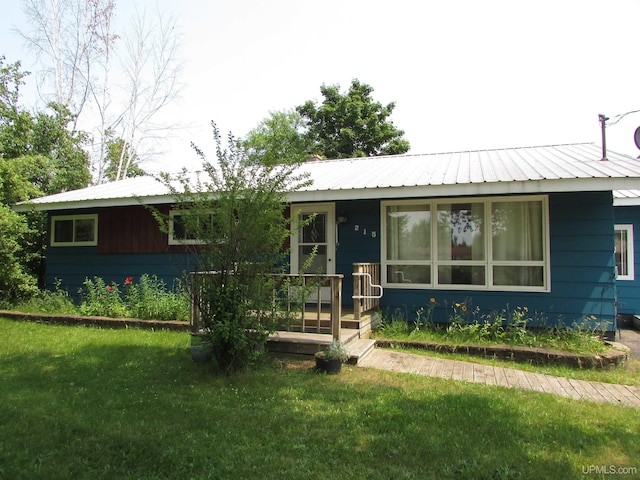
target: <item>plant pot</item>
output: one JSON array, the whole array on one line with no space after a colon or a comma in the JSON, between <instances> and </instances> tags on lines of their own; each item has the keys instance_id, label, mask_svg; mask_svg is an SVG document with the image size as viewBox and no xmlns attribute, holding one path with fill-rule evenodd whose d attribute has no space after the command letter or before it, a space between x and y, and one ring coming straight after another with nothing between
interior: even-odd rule
<instances>
[{"instance_id":1,"label":"plant pot","mask_svg":"<svg viewBox=\"0 0 640 480\"><path fill-rule=\"evenodd\" d=\"M212 349L210 345L205 344L196 345L190 346L190 351L192 359L195 363L203 364L211 361L212 357Z\"/></svg>"},{"instance_id":2,"label":"plant pot","mask_svg":"<svg viewBox=\"0 0 640 480\"><path fill-rule=\"evenodd\" d=\"M635 329L640 330L640 318L637 316L633 316L632 324Z\"/></svg>"},{"instance_id":3,"label":"plant pot","mask_svg":"<svg viewBox=\"0 0 640 480\"><path fill-rule=\"evenodd\" d=\"M327 373L331 373L338 374L341 370L342 362L340 359L336 359L330 358L331 359L324 358L320 356L315 356L316 364L316 369L321 372Z\"/></svg>"}]
</instances>

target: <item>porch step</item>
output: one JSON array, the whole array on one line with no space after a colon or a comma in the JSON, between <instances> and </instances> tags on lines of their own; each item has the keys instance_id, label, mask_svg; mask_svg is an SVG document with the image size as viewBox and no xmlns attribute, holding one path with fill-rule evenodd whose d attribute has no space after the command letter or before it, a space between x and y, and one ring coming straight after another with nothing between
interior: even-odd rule
<instances>
[{"instance_id":1,"label":"porch step","mask_svg":"<svg viewBox=\"0 0 640 480\"><path fill-rule=\"evenodd\" d=\"M373 339L361 338L352 341L347 345L350 355L348 363L352 365L357 365L358 362L373 350L376 342Z\"/></svg>"},{"instance_id":2,"label":"porch step","mask_svg":"<svg viewBox=\"0 0 640 480\"><path fill-rule=\"evenodd\" d=\"M266 347L268 351L304 355L313 355L317 352L326 348L332 340L329 320L321 318L319 330L317 319L306 319L305 320L305 332L302 332L302 324L290 325L287 331L281 330L274 333L268 339ZM372 329L379 320L379 313L364 313L359 321L355 321L352 313L347 313L341 319L340 339L350 353L349 364L355 364L371 350L375 342L370 340Z\"/></svg>"},{"instance_id":3,"label":"porch step","mask_svg":"<svg viewBox=\"0 0 640 480\"><path fill-rule=\"evenodd\" d=\"M355 320L353 313L344 314L341 318L341 329L349 329L358 330L360 338L366 338L370 337L372 329L376 326L380 319L380 315L376 312L369 312L362 315L360 320ZM331 333L331 324L329 318L321 318L319 324L317 318L305 318L305 331L312 333ZM301 323L293 323L289 326L292 331L302 331Z\"/></svg>"},{"instance_id":4,"label":"porch step","mask_svg":"<svg viewBox=\"0 0 640 480\"><path fill-rule=\"evenodd\" d=\"M308 333L279 331L269 336L266 347L268 351L274 352L289 353L305 355L313 355L317 352L327 347L332 342L332 336L328 334ZM341 329L340 335L343 343L350 349L350 343L358 339L358 331L351 329Z\"/></svg>"}]
</instances>

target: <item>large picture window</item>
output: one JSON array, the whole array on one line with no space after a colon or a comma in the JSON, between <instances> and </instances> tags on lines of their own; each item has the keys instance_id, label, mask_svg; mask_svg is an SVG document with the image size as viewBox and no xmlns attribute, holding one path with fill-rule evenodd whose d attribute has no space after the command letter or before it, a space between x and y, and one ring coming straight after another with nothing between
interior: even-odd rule
<instances>
[{"instance_id":1,"label":"large picture window","mask_svg":"<svg viewBox=\"0 0 640 480\"><path fill-rule=\"evenodd\" d=\"M615 250L616 270L617 280L634 280L635 276L634 267L633 234L633 225L615 225Z\"/></svg>"},{"instance_id":2,"label":"large picture window","mask_svg":"<svg viewBox=\"0 0 640 480\"><path fill-rule=\"evenodd\" d=\"M96 246L98 238L98 214L90 214L88 215L76 215L52 216L51 221L51 246Z\"/></svg>"},{"instance_id":3,"label":"large picture window","mask_svg":"<svg viewBox=\"0 0 640 480\"><path fill-rule=\"evenodd\" d=\"M547 196L519 197L461 200L437 200L391 201L382 203L383 243L383 281L386 286L450 288L509 290L547 291L549 282Z\"/></svg>"}]
</instances>

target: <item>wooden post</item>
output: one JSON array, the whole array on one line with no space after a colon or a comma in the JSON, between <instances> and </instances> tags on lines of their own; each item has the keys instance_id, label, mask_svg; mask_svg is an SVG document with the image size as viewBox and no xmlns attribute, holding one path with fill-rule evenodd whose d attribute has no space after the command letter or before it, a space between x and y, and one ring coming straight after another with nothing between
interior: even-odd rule
<instances>
[{"instance_id":1,"label":"wooden post","mask_svg":"<svg viewBox=\"0 0 640 480\"><path fill-rule=\"evenodd\" d=\"M354 320L360 320L361 316L361 300L359 297L362 295L361 288L362 277L359 275L353 275L354 283L354 291L353 295L357 298L354 298ZM361 265L354 262L354 273L361 273Z\"/></svg>"},{"instance_id":2,"label":"wooden post","mask_svg":"<svg viewBox=\"0 0 640 480\"><path fill-rule=\"evenodd\" d=\"M301 308L301 330L304 334L305 330L305 326L306 306L306 278L304 274L301 277L301 290L300 288L301 296L301 303L302 301Z\"/></svg>"},{"instance_id":3,"label":"wooden post","mask_svg":"<svg viewBox=\"0 0 640 480\"><path fill-rule=\"evenodd\" d=\"M197 272L193 272L190 274L191 278L190 307L190 323L191 331L194 333L198 332L199 326L199 312L198 308L199 300L199 288L198 281Z\"/></svg>"},{"instance_id":4,"label":"wooden post","mask_svg":"<svg viewBox=\"0 0 640 480\"><path fill-rule=\"evenodd\" d=\"M321 312L322 302L321 304L322 298L322 288L325 281L319 280L317 286L317 301L316 328L316 332L320 334L321 328Z\"/></svg>"},{"instance_id":5,"label":"wooden post","mask_svg":"<svg viewBox=\"0 0 640 480\"><path fill-rule=\"evenodd\" d=\"M332 299L331 300L331 326L333 338L335 340L340 340L341 326L341 310L342 288L342 275L331 276L330 282Z\"/></svg>"}]
</instances>

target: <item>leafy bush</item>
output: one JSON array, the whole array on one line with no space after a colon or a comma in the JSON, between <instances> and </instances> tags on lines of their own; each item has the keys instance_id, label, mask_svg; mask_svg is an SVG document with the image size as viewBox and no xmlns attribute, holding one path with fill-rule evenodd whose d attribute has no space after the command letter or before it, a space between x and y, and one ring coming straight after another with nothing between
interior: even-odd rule
<instances>
[{"instance_id":1,"label":"leafy bush","mask_svg":"<svg viewBox=\"0 0 640 480\"><path fill-rule=\"evenodd\" d=\"M54 291L44 290L39 291L33 295L30 299L20 302L11 306L15 309L22 312L28 312L54 314L78 314L78 309L69 296L68 292L60 288L60 282L57 282Z\"/></svg>"},{"instance_id":2,"label":"leafy bush","mask_svg":"<svg viewBox=\"0 0 640 480\"><path fill-rule=\"evenodd\" d=\"M94 316L121 317L128 317L128 312L127 308L121 297L117 284L113 283L109 285L105 285L104 279L94 276L94 280L86 279L84 280L83 300L79 308L81 315Z\"/></svg>"},{"instance_id":3,"label":"leafy bush","mask_svg":"<svg viewBox=\"0 0 640 480\"><path fill-rule=\"evenodd\" d=\"M173 290L167 289L165 282L156 277L145 274L140 277L138 285L133 283L133 279L129 276L125 281L125 300L130 316L141 319L174 320L189 320L189 300L188 293L180 286Z\"/></svg>"},{"instance_id":4,"label":"leafy bush","mask_svg":"<svg viewBox=\"0 0 640 480\"><path fill-rule=\"evenodd\" d=\"M3 294L4 299L8 301L19 301L28 298L37 293L37 288L35 276L29 274L24 258L26 253L23 247L30 230L24 217L12 211L8 206L0 204L0 290Z\"/></svg>"},{"instance_id":5,"label":"leafy bush","mask_svg":"<svg viewBox=\"0 0 640 480\"><path fill-rule=\"evenodd\" d=\"M195 180L184 174L174 181L165 175L165 183L174 197L186 232L205 247L197 249L198 272L190 286L190 294L199 316L199 326L208 337L213 347L213 354L218 368L226 372L241 369L254 362L269 336L283 320L274 306L274 298L278 298L276 283L272 274L285 269L287 259L282 247L290 233L290 220L286 214L287 194L307 184L306 177L297 173L297 159L276 164L260 163L259 159L249 158L238 140L229 135L227 148L223 145L217 127L213 123L213 130L216 147L216 162L210 162L201 150L194 146L203 163L203 176ZM170 219L159 212L154 212L164 231L169 231Z\"/></svg>"},{"instance_id":6,"label":"leafy bush","mask_svg":"<svg viewBox=\"0 0 640 480\"><path fill-rule=\"evenodd\" d=\"M117 283L106 285L103 279L96 277L92 280L86 278L82 292L83 300L79 308L81 315L116 317L126 317L142 319L167 320L187 320L189 316L189 296L181 287L174 290L168 290L165 283L156 277L145 274L140 277L139 283L135 285L133 277L126 278L121 289Z\"/></svg>"}]
</instances>

